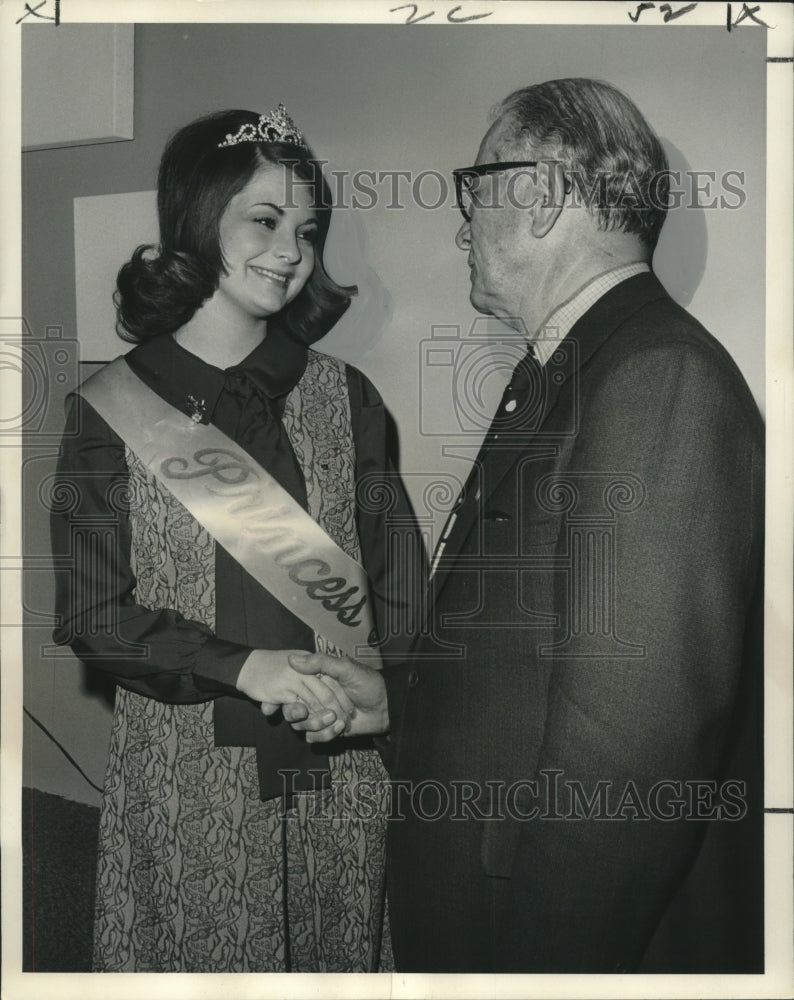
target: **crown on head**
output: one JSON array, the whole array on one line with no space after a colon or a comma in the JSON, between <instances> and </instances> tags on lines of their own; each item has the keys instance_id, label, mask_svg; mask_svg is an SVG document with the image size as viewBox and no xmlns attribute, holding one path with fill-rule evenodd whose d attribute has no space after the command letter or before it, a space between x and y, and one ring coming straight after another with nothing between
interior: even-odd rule
<instances>
[{"instance_id":1,"label":"crown on head","mask_svg":"<svg viewBox=\"0 0 794 1000\"><path fill-rule=\"evenodd\" d=\"M247 123L243 124L235 134L227 134L225 140L218 144L218 148L233 146L245 142L287 143L308 150L307 144L303 136L287 112L283 104L279 103L276 109L266 114L262 114L257 124Z\"/></svg>"}]
</instances>

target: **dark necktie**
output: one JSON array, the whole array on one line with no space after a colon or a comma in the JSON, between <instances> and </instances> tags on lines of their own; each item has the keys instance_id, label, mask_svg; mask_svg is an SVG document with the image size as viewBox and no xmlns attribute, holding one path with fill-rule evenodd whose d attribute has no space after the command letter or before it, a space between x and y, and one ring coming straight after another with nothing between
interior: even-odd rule
<instances>
[{"instance_id":1,"label":"dark necktie","mask_svg":"<svg viewBox=\"0 0 794 1000\"><path fill-rule=\"evenodd\" d=\"M527 422L538 409L543 397L542 368L535 355L532 344L528 344L527 349L514 369L503 395L483 444L483 448L503 433L525 427Z\"/></svg>"},{"instance_id":2,"label":"dark necktie","mask_svg":"<svg viewBox=\"0 0 794 1000\"><path fill-rule=\"evenodd\" d=\"M526 422L536 412L543 399L543 382L541 365L535 356L533 344L527 344L527 349L514 369L467 479L448 518L434 555L431 572L434 571L464 505L478 502L480 495L480 474L486 450L494 445L502 435L526 426Z\"/></svg>"}]
</instances>

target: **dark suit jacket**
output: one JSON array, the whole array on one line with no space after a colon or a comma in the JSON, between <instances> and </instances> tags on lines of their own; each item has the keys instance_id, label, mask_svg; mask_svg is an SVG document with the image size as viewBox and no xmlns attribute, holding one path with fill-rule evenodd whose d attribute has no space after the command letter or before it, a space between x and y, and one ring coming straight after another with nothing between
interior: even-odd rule
<instances>
[{"instance_id":1,"label":"dark suit jacket","mask_svg":"<svg viewBox=\"0 0 794 1000\"><path fill-rule=\"evenodd\" d=\"M630 278L603 296L576 325L543 372L543 397L518 429L491 437L479 456L481 499L464 502L436 576L432 617L410 663L386 670L393 737L394 814L389 845L390 902L397 967L406 971L610 972L639 969L715 971L722 961L758 972L759 948L734 928L736 912L721 912L732 879L752 872L753 906L760 912L760 806L760 749L745 723L760 666L753 612L761 578L763 495L763 427L750 392L726 351L673 300L651 274ZM700 891L715 899L696 913L676 903L706 836L723 852ZM665 911L694 918L699 929L659 944ZM742 739L750 751L741 772L730 756ZM740 925L760 919L759 912L743 912ZM717 933L721 947L703 945Z\"/></svg>"}]
</instances>

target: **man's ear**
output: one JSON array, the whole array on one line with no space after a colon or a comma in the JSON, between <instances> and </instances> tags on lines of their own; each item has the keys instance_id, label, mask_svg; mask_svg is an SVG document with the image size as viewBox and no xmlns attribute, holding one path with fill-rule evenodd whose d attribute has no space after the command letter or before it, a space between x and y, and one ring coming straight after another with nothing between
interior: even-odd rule
<instances>
[{"instance_id":1,"label":"man's ear","mask_svg":"<svg viewBox=\"0 0 794 1000\"><path fill-rule=\"evenodd\" d=\"M531 230L535 238L543 238L552 230L562 210L566 194L564 166L562 162L553 160L544 160L538 164L538 185L540 197L536 200L533 210L533 220Z\"/></svg>"}]
</instances>

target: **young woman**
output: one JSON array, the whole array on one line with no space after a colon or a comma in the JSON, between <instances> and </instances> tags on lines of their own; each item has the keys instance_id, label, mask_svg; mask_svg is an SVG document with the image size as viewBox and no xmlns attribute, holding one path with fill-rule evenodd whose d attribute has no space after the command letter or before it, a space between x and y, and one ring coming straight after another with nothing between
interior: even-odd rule
<instances>
[{"instance_id":1,"label":"young woman","mask_svg":"<svg viewBox=\"0 0 794 1000\"><path fill-rule=\"evenodd\" d=\"M324 757L282 721L277 705L298 701L336 715L340 733L353 707L332 679L300 676L288 667L289 652L342 649L338 633L355 624L357 642L371 623L382 637L406 607L394 561L387 560L383 504L357 501L357 488L405 517L409 508L399 481L387 466L383 402L361 372L307 347L325 334L349 305L349 292L328 278L322 260L331 207L319 166L283 108L266 115L231 110L199 119L176 133L163 153L158 182L159 247L140 247L120 272L116 299L120 336L138 344L72 395L62 450L53 522L55 553L71 553L74 567L58 581L56 641L70 645L79 658L113 676L118 686L101 819L95 931L95 969L111 971L372 971L391 967L388 934L383 927L386 776L376 750L351 739Z\"/></svg>"}]
</instances>

